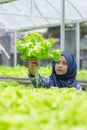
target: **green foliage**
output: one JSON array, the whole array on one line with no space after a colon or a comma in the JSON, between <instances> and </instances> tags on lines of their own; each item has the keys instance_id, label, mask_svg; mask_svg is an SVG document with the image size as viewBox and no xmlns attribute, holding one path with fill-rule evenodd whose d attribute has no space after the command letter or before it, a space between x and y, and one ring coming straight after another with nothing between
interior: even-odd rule
<instances>
[{"instance_id":1,"label":"green foliage","mask_svg":"<svg viewBox=\"0 0 87 130\"><path fill-rule=\"evenodd\" d=\"M28 68L24 66L22 66L18 65L14 67L6 66L0 66L0 76L15 77L21 77L19 78L23 77L28 78ZM41 67L40 65L39 69L39 73L44 76L49 76L50 75L52 71L51 64L49 64L49 65L45 67ZM77 71L76 79L77 78L79 80L87 80L87 70L81 70Z\"/></svg>"},{"instance_id":2,"label":"green foliage","mask_svg":"<svg viewBox=\"0 0 87 130\"><path fill-rule=\"evenodd\" d=\"M46 130L81 130L86 130L87 126L87 119L86 121L87 113L87 104L86 106L87 98L87 94L86 92L76 91L75 88L68 89L68 88L59 89L55 87L53 89L53 87L49 89L43 88L36 88L38 89L33 88L25 87L15 84L16 85L13 84L14 85L7 83L7 85L4 81L5 88L2 84L2 87L0 87L0 130ZM17 87L12 87L15 86Z\"/></svg>"},{"instance_id":3,"label":"green foliage","mask_svg":"<svg viewBox=\"0 0 87 130\"><path fill-rule=\"evenodd\" d=\"M77 79L86 80L87 80L87 70L81 70L77 71Z\"/></svg>"},{"instance_id":4,"label":"green foliage","mask_svg":"<svg viewBox=\"0 0 87 130\"><path fill-rule=\"evenodd\" d=\"M86 130L87 128L87 123L86 119L87 115L87 104L86 106L87 98L87 91L83 92L82 91L78 91L74 88L62 88L60 89L56 87L51 87L50 89L42 88L43 87L37 88L33 88L32 84L27 86L23 85L22 85L16 82L10 82L2 81L4 82L0 82L0 130L49 130L81 130ZM9 76L9 75L13 77L15 75L24 77L23 76L23 75L27 74L28 68L27 68L23 66L10 67L0 66L0 75L5 75ZM52 70L50 65L46 67L40 67L39 72L43 75L47 76L48 74L49 76ZM84 71L79 71L77 72L78 78L82 79L81 78L80 76L84 76L84 74L87 78L87 72L86 70Z\"/></svg>"},{"instance_id":5,"label":"green foliage","mask_svg":"<svg viewBox=\"0 0 87 130\"><path fill-rule=\"evenodd\" d=\"M6 66L0 66L0 76L14 77L28 77L28 68L24 66L23 66L18 65L14 67Z\"/></svg>"},{"instance_id":6,"label":"green foliage","mask_svg":"<svg viewBox=\"0 0 87 130\"><path fill-rule=\"evenodd\" d=\"M31 32L30 35L25 34L23 40L17 39L17 43L16 47L18 51L19 53L20 51L21 57L24 61L25 60L30 58L30 57L38 59L49 59L51 58L55 60L56 62L60 56L61 52L61 50L57 49L52 50L51 48L52 48L55 42L53 38L45 39L43 38L41 34L35 32Z\"/></svg>"}]
</instances>

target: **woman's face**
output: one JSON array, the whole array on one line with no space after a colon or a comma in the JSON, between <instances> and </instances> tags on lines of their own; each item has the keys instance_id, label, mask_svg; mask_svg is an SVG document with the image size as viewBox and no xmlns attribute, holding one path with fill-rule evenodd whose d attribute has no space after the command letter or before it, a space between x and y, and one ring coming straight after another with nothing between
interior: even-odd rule
<instances>
[{"instance_id":1,"label":"woman's face","mask_svg":"<svg viewBox=\"0 0 87 130\"><path fill-rule=\"evenodd\" d=\"M58 59L58 63L57 61L55 65L55 70L56 74L61 75L63 75L67 73L67 68L68 70L67 63L67 62L64 56L60 56L59 61Z\"/></svg>"}]
</instances>

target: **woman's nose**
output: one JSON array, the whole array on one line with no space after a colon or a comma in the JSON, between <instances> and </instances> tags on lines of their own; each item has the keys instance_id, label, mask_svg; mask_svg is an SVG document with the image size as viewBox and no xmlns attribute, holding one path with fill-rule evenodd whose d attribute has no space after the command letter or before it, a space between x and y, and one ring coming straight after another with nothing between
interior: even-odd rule
<instances>
[{"instance_id":1,"label":"woman's nose","mask_svg":"<svg viewBox=\"0 0 87 130\"><path fill-rule=\"evenodd\" d=\"M57 65L60 67L62 67L62 64L60 63Z\"/></svg>"}]
</instances>

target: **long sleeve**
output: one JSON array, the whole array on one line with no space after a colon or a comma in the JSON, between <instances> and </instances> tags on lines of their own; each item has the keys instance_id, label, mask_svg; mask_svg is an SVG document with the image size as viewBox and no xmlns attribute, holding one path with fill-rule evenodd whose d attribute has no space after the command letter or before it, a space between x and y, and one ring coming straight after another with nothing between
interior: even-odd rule
<instances>
[{"instance_id":1,"label":"long sleeve","mask_svg":"<svg viewBox=\"0 0 87 130\"><path fill-rule=\"evenodd\" d=\"M82 88L78 83L76 87L77 90L81 90L82 92Z\"/></svg>"},{"instance_id":2,"label":"long sleeve","mask_svg":"<svg viewBox=\"0 0 87 130\"><path fill-rule=\"evenodd\" d=\"M35 88L36 87L42 87L49 88L49 77L41 76L40 74L36 77L31 76L29 72L28 77L29 75L29 80L31 81Z\"/></svg>"}]
</instances>

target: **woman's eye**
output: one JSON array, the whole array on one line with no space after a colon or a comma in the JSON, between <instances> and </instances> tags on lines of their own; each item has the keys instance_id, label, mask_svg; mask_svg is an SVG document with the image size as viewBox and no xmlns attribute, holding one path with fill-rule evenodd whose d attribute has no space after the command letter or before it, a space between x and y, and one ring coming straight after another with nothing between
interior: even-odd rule
<instances>
[{"instance_id":1,"label":"woman's eye","mask_svg":"<svg viewBox=\"0 0 87 130\"><path fill-rule=\"evenodd\" d=\"M63 62L63 65L67 65L67 63L65 62Z\"/></svg>"},{"instance_id":2,"label":"woman's eye","mask_svg":"<svg viewBox=\"0 0 87 130\"><path fill-rule=\"evenodd\" d=\"M55 63L58 64L67 65L67 63L65 62L59 62L61 61Z\"/></svg>"}]
</instances>

